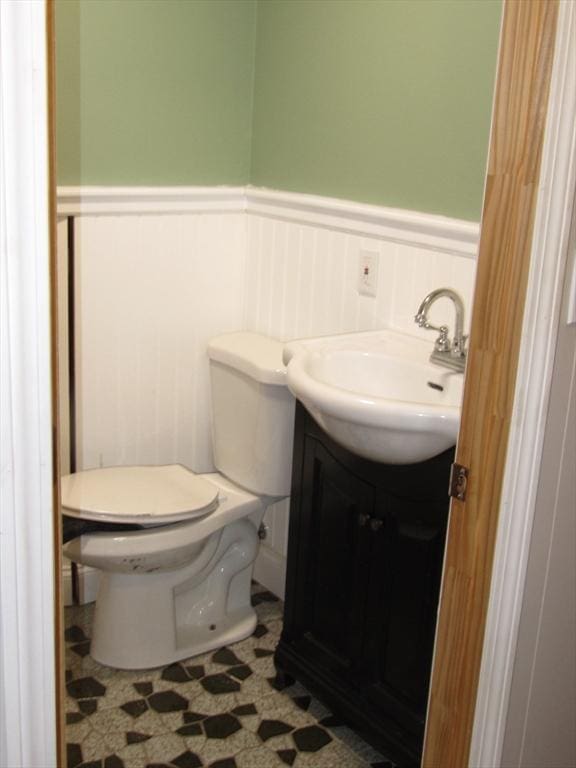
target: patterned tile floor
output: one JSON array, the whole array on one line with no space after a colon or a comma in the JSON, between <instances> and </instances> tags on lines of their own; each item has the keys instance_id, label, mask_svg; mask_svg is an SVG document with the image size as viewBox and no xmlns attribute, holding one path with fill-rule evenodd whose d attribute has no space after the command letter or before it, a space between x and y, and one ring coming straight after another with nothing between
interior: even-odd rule
<instances>
[{"instance_id":1,"label":"patterned tile floor","mask_svg":"<svg viewBox=\"0 0 576 768\"><path fill-rule=\"evenodd\" d=\"M286 766L301 768L393 768L392 764L340 723L298 683L278 692L273 686L275 672L272 655L281 630L283 605L272 594L255 584L252 598L260 621L253 636L232 646L158 669L134 671L113 670L96 663L88 654L93 605L66 608L67 725L68 768L270 768Z\"/></svg>"}]
</instances>

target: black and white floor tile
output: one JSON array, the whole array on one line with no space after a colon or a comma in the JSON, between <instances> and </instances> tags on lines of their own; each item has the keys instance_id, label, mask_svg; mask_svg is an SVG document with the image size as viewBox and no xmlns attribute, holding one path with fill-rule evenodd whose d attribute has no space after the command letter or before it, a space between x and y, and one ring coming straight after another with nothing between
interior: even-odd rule
<instances>
[{"instance_id":1,"label":"black and white floor tile","mask_svg":"<svg viewBox=\"0 0 576 768\"><path fill-rule=\"evenodd\" d=\"M271 594L255 584L252 597L260 621L253 636L233 646L154 670L126 671L114 670L98 664L89 655L91 622L93 605L66 608L67 726L68 768L271 768L287 766L298 768L393 768L392 764L342 724L298 683L279 691L274 686L275 674L273 654L281 630L283 605Z\"/></svg>"}]
</instances>

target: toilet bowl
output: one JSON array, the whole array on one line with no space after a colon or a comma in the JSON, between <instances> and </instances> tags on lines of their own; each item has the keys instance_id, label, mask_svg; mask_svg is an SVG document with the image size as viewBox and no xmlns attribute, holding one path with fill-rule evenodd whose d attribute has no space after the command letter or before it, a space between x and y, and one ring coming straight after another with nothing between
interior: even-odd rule
<instances>
[{"instance_id":1,"label":"toilet bowl","mask_svg":"<svg viewBox=\"0 0 576 768\"><path fill-rule=\"evenodd\" d=\"M164 665L238 641L253 633L257 620L250 601L251 577L259 543L258 530L268 504L289 494L294 402L285 385L281 343L255 334L239 333L217 337L209 345L212 392L215 473L197 475L181 465L142 467L114 467L84 471L62 477L62 503L64 515L86 523L90 530L64 544L64 555L76 562L101 570L92 631L91 656L101 664L124 669L141 669Z\"/></svg>"},{"instance_id":2,"label":"toilet bowl","mask_svg":"<svg viewBox=\"0 0 576 768\"><path fill-rule=\"evenodd\" d=\"M70 506L81 493L81 480L88 476L91 485L84 493L83 507L91 507L89 492L97 493L99 480L107 494L106 483L114 473L114 484L117 494L116 507L112 501L101 518L89 508L86 519L101 521L103 529L75 538L64 546L64 555L74 561L99 569L101 573L92 631L91 656L107 666L125 669L151 668L192 656L238 641L251 634L256 624L256 617L250 602L250 584L253 564L258 548L258 529L267 506L262 499L239 488L217 473L197 476L180 466L161 467L130 467L87 471L63 478L64 514L81 516ZM184 510L167 517L180 518L163 524L147 510L141 515L128 512L122 502L131 486L134 497L138 496L138 482L151 486L159 471L181 479L186 475L215 492L217 505L203 514L192 508L187 519ZM115 532L112 518L116 511L120 518L143 526L141 530ZM154 502L163 501L158 488ZM170 504L169 492L166 488L166 503ZM150 499L142 499L145 507Z\"/></svg>"}]
</instances>

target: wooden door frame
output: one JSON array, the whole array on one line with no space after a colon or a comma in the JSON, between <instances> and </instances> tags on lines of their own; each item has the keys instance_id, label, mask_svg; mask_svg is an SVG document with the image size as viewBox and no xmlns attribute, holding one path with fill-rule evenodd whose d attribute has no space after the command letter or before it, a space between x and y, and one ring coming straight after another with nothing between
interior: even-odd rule
<instances>
[{"instance_id":1,"label":"wooden door frame","mask_svg":"<svg viewBox=\"0 0 576 768\"><path fill-rule=\"evenodd\" d=\"M537 202L515 398L505 471L492 576L469 765L492 767L500 763L522 603L551 385L562 298L563 282L568 253L572 212L576 194L576 3L560 3Z\"/></svg>"},{"instance_id":2,"label":"wooden door frame","mask_svg":"<svg viewBox=\"0 0 576 768\"><path fill-rule=\"evenodd\" d=\"M453 502L452 507L423 762L424 767L498 766L500 761L546 412L575 177L574 151L576 110L573 35L575 10L572 3L506 0L504 13L478 268L470 356L456 461L470 467L467 502ZM550 99L547 94L554 60Z\"/></svg>"},{"instance_id":3,"label":"wooden door frame","mask_svg":"<svg viewBox=\"0 0 576 768\"><path fill-rule=\"evenodd\" d=\"M66 692L65 688L64 605L62 574L63 561L62 544L62 526L60 480L61 475L60 454L60 429L59 370L60 366L59 323L58 311L59 301L57 238L56 108L55 0L46 0L46 57L48 164L48 188L50 259L50 289L51 311L50 315L52 347L51 352L51 397L53 424L52 460L54 481L53 490L54 590L55 673L56 695L55 709L57 765L65 765L67 761L66 742L66 715L65 710Z\"/></svg>"}]
</instances>

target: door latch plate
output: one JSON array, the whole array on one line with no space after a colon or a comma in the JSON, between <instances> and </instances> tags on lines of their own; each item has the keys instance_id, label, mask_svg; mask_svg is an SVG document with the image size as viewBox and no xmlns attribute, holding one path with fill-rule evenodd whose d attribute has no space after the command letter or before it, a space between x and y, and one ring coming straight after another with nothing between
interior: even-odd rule
<instances>
[{"instance_id":1,"label":"door latch plate","mask_svg":"<svg viewBox=\"0 0 576 768\"><path fill-rule=\"evenodd\" d=\"M469 472L468 468L457 463L453 463L451 469L449 495L461 501L466 501L466 492Z\"/></svg>"}]
</instances>

